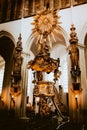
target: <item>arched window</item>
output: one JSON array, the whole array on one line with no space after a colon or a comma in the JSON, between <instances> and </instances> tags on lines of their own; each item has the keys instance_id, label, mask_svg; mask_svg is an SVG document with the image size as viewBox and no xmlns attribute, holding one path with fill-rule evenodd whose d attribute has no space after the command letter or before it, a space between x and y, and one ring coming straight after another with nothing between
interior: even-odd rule
<instances>
[{"instance_id":1,"label":"arched window","mask_svg":"<svg viewBox=\"0 0 87 130\"><path fill-rule=\"evenodd\" d=\"M28 82L27 87L27 96L28 100L27 98L27 105L29 102L32 106L33 100L33 93L34 83L31 82L34 80L34 77L32 69L27 69L27 84ZM34 60L34 55L30 50L29 54L30 54L29 60L30 62L33 58ZM32 48L33 50L33 45Z\"/></svg>"},{"instance_id":2,"label":"arched window","mask_svg":"<svg viewBox=\"0 0 87 130\"><path fill-rule=\"evenodd\" d=\"M86 45L85 50L85 57L86 69L86 79L87 77L87 35L86 33L85 42L85 47Z\"/></svg>"},{"instance_id":3,"label":"arched window","mask_svg":"<svg viewBox=\"0 0 87 130\"><path fill-rule=\"evenodd\" d=\"M2 56L0 56L0 96L2 92L3 82L4 73L5 63L4 58L3 60Z\"/></svg>"},{"instance_id":4,"label":"arched window","mask_svg":"<svg viewBox=\"0 0 87 130\"><path fill-rule=\"evenodd\" d=\"M60 58L60 68L61 74L59 79L58 80L58 85L61 85L63 89L63 90L66 94L68 91L68 57L67 59L68 54L65 46L61 45L56 46L53 50L52 49L51 56L55 58L55 59Z\"/></svg>"},{"instance_id":5,"label":"arched window","mask_svg":"<svg viewBox=\"0 0 87 130\"><path fill-rule=\"evenodd\" d=\"M68 93L68 67L67 58L67 54L66 54L62 57L61 58L60 64L61 68L60 66L61 75L59 81L59 86L60 84L63 88L64 92Z\"/></svg>"}]
</instances>

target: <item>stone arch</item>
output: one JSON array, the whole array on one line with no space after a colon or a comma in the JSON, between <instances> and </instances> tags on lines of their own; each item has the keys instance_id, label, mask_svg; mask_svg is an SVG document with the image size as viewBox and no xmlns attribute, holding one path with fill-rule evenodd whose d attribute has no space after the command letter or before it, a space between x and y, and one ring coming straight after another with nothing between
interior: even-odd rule
<instances>
[{"instance_id":1,"label":"stone arch","mask_svg":"<svg viewBox=\"0 0 87 130\"><path fill-rule=\"evenodd\" d=\"M0 32L0 38L4 36L8 37L12 40L15 45L16 43L16 42L13 36L11 36L13 35L8 32L3 30L1 31Z\"/></svg>"},{"instance_id":2,"label":"stone arch","mask_svg":"<svg viewBox=\"0 0 87 130\"><path fill-rule=\"evenodd\" d=\"M68 39L68 35L64 29L60 26L59 27L58 37L57 34L55 37L56 41L54 45L53 43L53 47L58 44L62 44L64 46L68 46L69 40ZM26 52L30 53L29 52L29 51L35 55L36 54L35 51L37 50L37 46L35 44L35 40L37 39L32 38L31 40L31 38L33 34L31 32L31 34L28 39L26 43L26 47L25 48Z\"/></svg>"},{"instance_id":3,"label":"stone arch","mask_svg":"<svg viewBox=\"0 0 87 130\"><path fill-rule=\"evenodd\" d=\"M87 31L87 22L86 22L83 27L80 33L79 38L79 43L83 45L84 45L84 41Z\"/></svg>"},{"instance_id":4,"label":"stone arch","mask_svg":"<svg viewBox=\"0 0 87 130\"><path fill-rule=\"evenodd\" d=\"M85 54L85 58L86 68L86 80L87 78L87 31L85 37L84 41L85 47L85 52L84 50Z\"/></svg>"},{"instance_id":5,"label":"stone arch","mask_svg":"<svg viewBox=\"0 0 87 130\"><path fill-rule=\"evenodd\" d=\"M15 41L12 35L8 32L2 30L1 32L0 30L0 54L4 59L5 63L5 67L3 81L2 92L1 96L2 96L4 102L4 106L7 108L9 108L10 104L8 103L10 103L9 99L10 101L9 90L11 82L11 75L13 63L13 57L15 45Z\"/></svg>"},{"instance_id":6,"label":"stone arch","mask_svg":"<svg viewBox=\"0 0 87 130\"><path fill-rule=\"evenodd\" d=\"M85 63L87 61L87 23L86 24L84 24L84 26L83 25L82 32L81 32L81 39L83 39L81 40L81 43L84 46L84 53L85 53ZM87 63L86 63L86 70L87 70ZM87 72L87 71L86 72Z\"/></svg>"},{"instance_id":7,"label":"stone arch","mask_svg":"<svg viewBox=\"0 0 87 130\"><path fill-rule=\"evenodd\" d=\"M80 49L80 64L82 72L81 71L81 75L82 79L81 77L82 82L85 80L84 85L85 87L87 83L87 76L86 77L87 73L86 75L87 71L87 62L86 64L87 60L87 56L86 58L87 54L87 22L86 22L83 27L79 36L79 42L81 46L82 44L82 47ZM83 78L84 76L84 80ZM82 62L82 60L83 60L83 61ZM83 70L83 68L84 68L84 69ZM86 73L85 74L85 72L86 72ZM86 78L86 79L85 79L85 78Z\"/></svg>"},{"instance_id":8,"label":"stone arch","mask_svg":"<svg viewBox=\"0 0 87 130\"><path fill-rule=\"evenodd\" d=\"M87 93L87 78L86 74L87 76L86 70L87 72L86 68L87 70L86 65L87 64L86 61L87 63L85 55L86 53L85 54L86 50L86 44L87 40L86 42L87 38L87 21L83 26L79 36L79 42L81 46L80 48L79 46L80 54L80 60L79 64L80 62L81 76L81 80L82 94L81 98L82 102L82 104L81 104L83 109L87 108L87 101L85 96Z\"/></svg>"}]
</instances>

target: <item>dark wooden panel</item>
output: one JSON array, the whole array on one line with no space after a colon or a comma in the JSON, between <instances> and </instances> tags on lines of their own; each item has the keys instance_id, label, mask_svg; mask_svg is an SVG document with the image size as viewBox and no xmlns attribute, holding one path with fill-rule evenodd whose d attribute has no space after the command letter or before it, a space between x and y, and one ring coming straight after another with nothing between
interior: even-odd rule
<instances>
[{"instance_id":1,"label":"dark wooden panel","mask_svg":"<svg viewBox=\"0 0 87 130\"><path fill-rule=\"evenodd\" d=\"M22 17L26 18L24 17L30 17L34 15L35 15L35 14L38 9L41 10L44 6L48 8L48 7L50 8L54 7L56 9L60 9L69 8L70 6L70 0L0 0L0 23L11 21L22 18ZM73 0L73 5L76 6L78 5L87 3L87 0Z\"/></svg>"},{"instance_id":2,"label":"dark wooden panel","mask_svg":"<svg viewBox=\"0 0 87 130\"><path fill-rule=\"evenodd\" d=\"M65 8L70 7L70 0L61 0L61 8L60 6L61 9Z\"/></svg>"},{"instance_id":3,"label":"dark wooden panel","mask_svg":"<svg viewBox=\"0 0 87 130\"><path fill-rule=\"evenodd\" d=\"M42 8L42 4L45 2L41 2L44 0L25 0L24 9L24 17L29 17L35 15L36 11L41 9Z\"/></svg>"},{"instance_id":4,"label":"dark wooden panel","mask_svg":"<svg viewBox=\"0 0 87 130\"><path fill-rule=\"evenodd\" d=\"M59 0L54 0L54 8L56 9L60 9L60 5L61 7Z\"/></svg>"},{"instance_id":5,"label":"dark wooden panel","mask_svg":"<svg viewBox=\"0 0 87 130\"><path fill-rule=\"evenodd\" d=\"M22 12L23 0L0 0L0 23L1 23L14 20L16 19L20 19L22 15Z\"/></svg>"},{"instance_id":6,"label":"dark wooden panel","mask_svg":"<svg viewBox=\"0 0 87 130\"><path fill-rule=\"evenodd\" d=\"M87 3L87 0L73 0L73 4L74 6L83 4Z\"/></svg>"},{"instance_id":7,"label":"dark wooden panel","mask_svg":"<svg viewBox=\"0 0 87 130\"><path fill-rule=\"evenodd\" d=\"M34 15L35 14L35 10L34 7L35 9L35 4L34 0L30 1L32 0L25 0L24 7L24 17L28 17Z\"/></svg>"}]
</instances>

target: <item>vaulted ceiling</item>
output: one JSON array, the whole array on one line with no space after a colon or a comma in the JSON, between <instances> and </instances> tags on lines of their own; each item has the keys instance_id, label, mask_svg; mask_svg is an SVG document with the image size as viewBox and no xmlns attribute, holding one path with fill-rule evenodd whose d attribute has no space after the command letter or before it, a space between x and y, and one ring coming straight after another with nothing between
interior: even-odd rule
<instances>
[{"instance_id":1,"label":"vaulted ceiling","mask_svg":"<svg viewBox=\"0 0 87 130\"><path fill-rule=\"evenodd\" d=\"M20 19L23 17L29 17L36 14L35 13L39 7L40 10L43 6L52 8L52 7L56 9L60 9L69 8L71 5L71 1L72 1L73 6L76 6L82 4L86 4L87 2L87 0L5 0L0 0L0 23L2 23L15 20Z\"/></svg>"}]
</instances>

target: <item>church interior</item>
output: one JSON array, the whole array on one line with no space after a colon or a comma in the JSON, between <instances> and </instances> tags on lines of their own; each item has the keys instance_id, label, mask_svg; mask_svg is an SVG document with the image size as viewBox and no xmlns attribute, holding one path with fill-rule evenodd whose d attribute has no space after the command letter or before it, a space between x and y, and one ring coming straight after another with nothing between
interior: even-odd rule
<instances>
[{"instance_id":1,"label":"church interior","mask_svg":"<svg viewBox=\"0 0 87 130\"><path fill-rule=\"evenodd\" d=\"M24 0L0 0L0 130L38 130L45 130L43 129L52 130L87 130L87 97L86 99L87 91L87 19L86 15L87 9L87 0Z\"/></svg>"}]
</instances>

